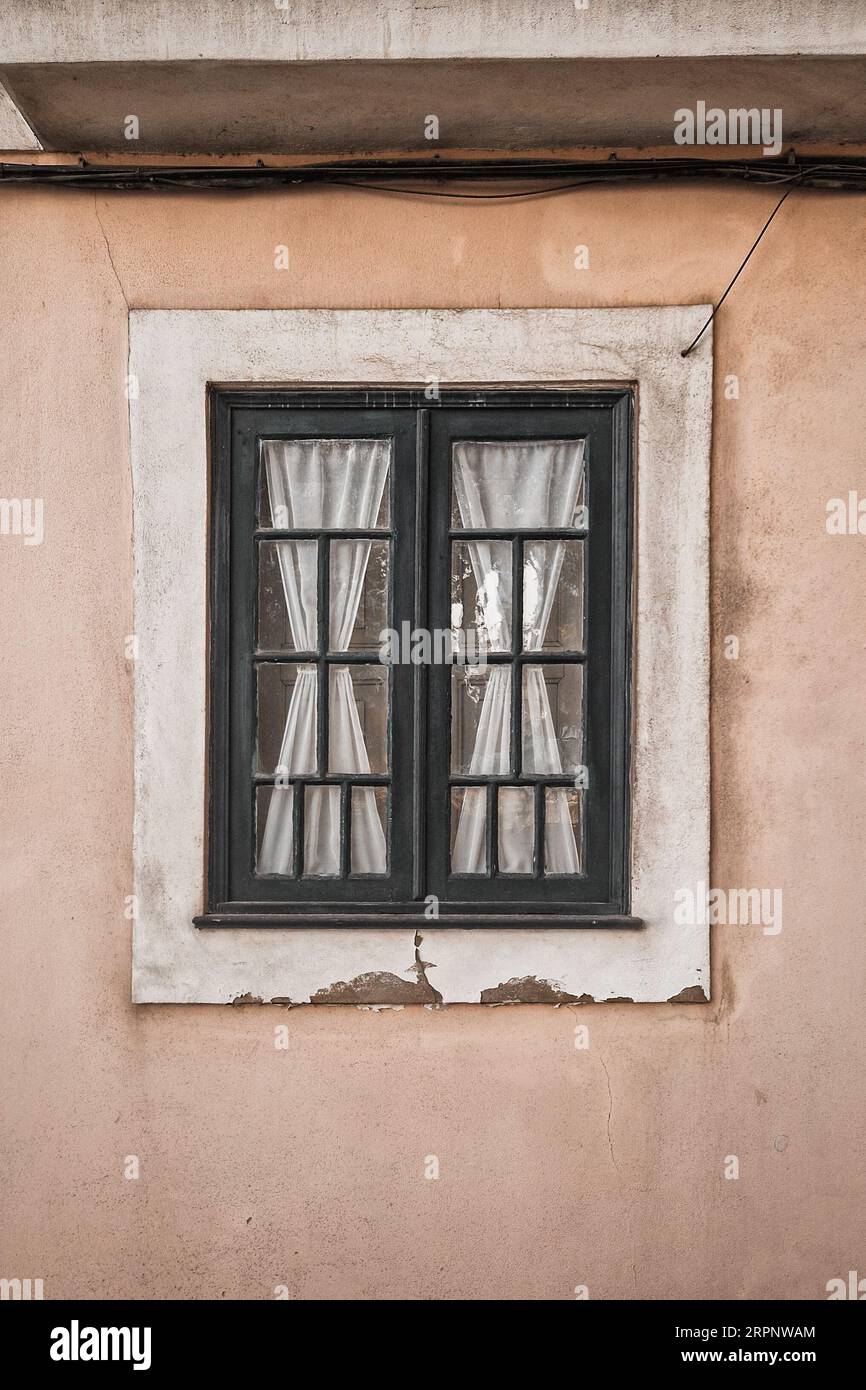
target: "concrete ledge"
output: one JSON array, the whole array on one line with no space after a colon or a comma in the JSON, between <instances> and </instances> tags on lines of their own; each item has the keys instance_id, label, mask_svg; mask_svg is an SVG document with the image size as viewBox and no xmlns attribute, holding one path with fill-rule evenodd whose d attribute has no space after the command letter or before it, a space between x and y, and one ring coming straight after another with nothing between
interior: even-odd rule
<instances>
[{"instance_id":1,"label":"concrete ledge","mask_svg":"<svg viewBox=\"0 0 866 1390\"><path fill-rule=\"evenodd\" d=\"M783 148L810 143L866 140L866 56L850 57L749 57L557 59L255 62L249 60L56 63L0 66L0 75L46 148L126 155L251 152L321 154L409 151L429 157L447 149L520 151L582 147L672 146L676 111L702 100L710 108L778 111ZM438 120L438 140L427 140L424 127L430 114ZM683 153L711 153L717 146L678 148ZM136 139L127 139L129 116L138 120ZM733 146L743 154L761 153L757 146Z\"/></svg>"}]
</instances>

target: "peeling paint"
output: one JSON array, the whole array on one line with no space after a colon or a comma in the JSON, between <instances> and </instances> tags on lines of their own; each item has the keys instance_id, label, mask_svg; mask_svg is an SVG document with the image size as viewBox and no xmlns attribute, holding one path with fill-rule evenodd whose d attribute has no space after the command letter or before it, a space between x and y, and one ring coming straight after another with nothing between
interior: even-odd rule
<instances>
[{"instance_id":1,"label":"peeling paint","mask_svg":"<svg viewBox=\"0 0 866 1390\"><path fill-rule=\"evenodd\" d=\"M420 948L423 942L423 935L418 931L415 935L414 941L415 953L415 962L412 968L416 974L419 983L423 983L430 991L433 1007L442 1007L442 995L430 984L426 973L427 969L435 968L435 963L422 960L420 953Z\"/></svg>"},{"instance_id":2,"label":"peeling paint","mask_svg":"<svg viewBox=\"0 0 866 1390\"><path fill-rule=\"evenodd\" d=\"M492 988L482 990L480 1000L482 1004L546 1003L551 1004L590 1002L589 996L577 996L565 992L557 982L531 976L515 977Z\"/></svg>"},{"instance_id":3,"label":"peeling paint","mask_svg":"<svg viewBox=\"0 0 866 1390\"><path fill-rule=\"evenodd\" d=\"M255 996L249 993L245 993L234 997L231 1001L232 1006L239 1006L251 1004L255 1004L260 1005L264 1003L263 999L259 996Z\"/></svg>"},{"instance_id":4,"label":"peeling paint","mask_svg":"<svg viewBox=\"0 0 866 1390\"><path fill-rule=\"evenodd\" d=\"M702 1004L710 1002L707 996L702 985L692 985L683 989L677 994L669 998L666 1002L673 1003L693 1003Z\"/></svg>"},{"instance_id":5,"label":"peeling paint","mask_svg":"<svg viewBox=\"0 0 866 1390\"><path fill-rule=\"evenodd\" d=\"M369 1005L423 1003L436 1003L442 998L435 992L421 969L418 980L408 981L390 972L369 972L355 977L349 981L338 981L312 995L310 1000L311 1004L364 1004Z\"/></svg>"},{"instance_id":6,"label":"peeling paint","mask_svg":"<svg viewBox=\"0 0 866 1390\"><path fill-rule=\"evenodd\" d=\"M628 996L612 996L605 998L597 998L587 993L576 995L566 992L557 981L529 976L512 978L494 988L482 990L480 1000L481 1004L496 1005L526 1003L549 1003L558 1007L564 1004L574 1005L634 1003L634 999Z\"/></svg>"}]
</instances>

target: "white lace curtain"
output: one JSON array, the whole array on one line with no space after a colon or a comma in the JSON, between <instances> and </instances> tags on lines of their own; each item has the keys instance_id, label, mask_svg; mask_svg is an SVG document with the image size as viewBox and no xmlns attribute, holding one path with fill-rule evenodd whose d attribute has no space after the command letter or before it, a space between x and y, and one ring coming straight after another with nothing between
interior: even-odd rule
<instances>
[{"instance_id":1,"label":"white lace curtain","mask_svg":"<svg viewBox=\"0 0 866 1390\"><path fill-rule=\"evenodd\" d=\"M388 440L316 440L300 441L264 441L261 447L273 524L281 529L372 529L376 524L389 471L390 447ZM309 652L317 650L317 546L316 542L275 541L293 649ZM332 651L346 651L351 638L364 585L371 545L370 541L331 541L329 640ZM369 774L371 769L348 665L330 665L330 688L328 773ZM292 688L276 771L289 775L316 774L317 710L317 671L314 665L300 665ZM304 873L312 875L337 875L340 870L340 787L309 788L304 817ZM385 836L372 787L355 789L352 804L352 867L357 872L385 874L387 861ZM293 787L276 787L271 796L258 862L259 873L288 875L293 872Z\"/></svg>"},{"instance_id":2,"label":"white lace curtain","mask_svg":"<svg viewBox=\"0 0 866 1390\"><path fill-rule=\"evenodd\" d=\"M462 526L468 529L549 529L571 527L582 495L584 441L502 442L455 442L453 453L453 481ZM510 769L511 711L511 670L509 664L490 664L469 769L471 775L505 775ZM565 554L562 542L525 542L523 576L514 576L514 582L524 584L523 641L525 650L542 650ZM562 775L562 763L542 667L527 666L523 694L523 771L536 774ZM467 544L482 617L492 651L510 650L510 622L493 564L493 543L474 541ZM453 872L482 873L486 865L486 790L481 787L465 789L452 854ZM544 861L548 872L573 874L581 871L566 789L561 787L547 791ZM502 795L499 818L499 865L502 872L527 873L532 871L533 842L522 813L526 797L516 788Z\"/></svg>"}]
</instances>

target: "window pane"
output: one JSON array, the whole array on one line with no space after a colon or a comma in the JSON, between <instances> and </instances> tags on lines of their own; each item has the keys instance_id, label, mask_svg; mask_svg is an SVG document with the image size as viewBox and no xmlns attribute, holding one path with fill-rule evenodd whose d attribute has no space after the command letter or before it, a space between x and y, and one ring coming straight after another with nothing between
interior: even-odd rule
<instances>
[{"instance_id":1,"label":"window pane","mask_svg":"<svg viewBox=\"0 0 866 1390\"><path fill-rule=\"evenodd\" d=\"M304 440L262 440L259 492L259 523L261 527L293 530L378 529L389 525L389 479L391 444L389 439L322 439Z\"/></svg>"},{"instance_id":2,"label":"window pane","mask_svg":"<svg viewBox=\"0 0 866 1390\"><path fill-rule=\"evenodd\" d=\"M512 547L508 540L476 543L456 542L451 545L451 622L454 647L462 659L473 661L485 650L509 651L511 646L512 599Z\"/></svg>"},{"instance_id":3,"label":"window pane","mask_svg":"<svg viewBox=\"0 0 866 1390\"><path fill-rule=\"evenodd\" d=\"M331 877L340 875L340 852L341 848L340 807L341 794L339 786L311 787L305 788L304 827L304 854L303 877Z\"/></svg>"},{"instance_id":4,"label":"window pane","mask_svg":"<svg viewBox=\"0 0 866 1390\"><path fill-rule=\"evenodd\" d=\"M581 513L585 498L584 440L522 441L462 441L454 443L452 458L452 528L475 529L557 529L583 525L585 518Z\"/></svg>"},{"instance_id":5,"label":"window pane","mask_svg":"<svg viewBox=\"0 0 866 1390\"><path fill-rule=\"evenodd\" d=\"M572 874L582 872L582 830L583 792L574 789L548 786L545 790L545 845L544 868L545 874Z\"/></svg>"},{"instance_id":6,"label":"window pane","mask_svg":"<svg viewBox=\"0 0 866 1390\"><path fill-rule=\"evenodd\" d=\"M511 666L497 664L492 666L452 667L451 700L451 765L453 774L491 775L508 773L510 768L511 705Z\"/></svg>"},{"instance_id":7,"label":"window pane","mask_svg":"<svg viewBox=\"0 0 866 1390\"><path fill-rule=\"evenodd\" d=\"M388 771L388 669L380 665L332 665L330 669L329 733L329 774L381 774Z\"/></svg>"},{"instance_id":8,"label":"window pane","mask_svg":"<svg viewBox=\"0 0 866 1390\"><path fill-rule=\"evenodd\" d=\"M276 874L282 876L291 876L293 872L293 807L294 787L276 787L268 785L256 788L256 872L260 875Z\"/></svg>"},{"instance_id":9,"label":"window pane","mask_svg":"<svg viewBox=\"0 0 866 1390\"><path fill-rule=\"evenodd\" d=\"M523 579L523 641L526 650L553 650L582 651L584 638L584 541L551 542L527 541L524 548Z\"/></svg>"},{"instance_id":10,"label":"window pane","mask_svg":"<svg viewBox=\"0 0 866 1390\"><path fill-rule=\"evenodd\" d=\"M461 788L451 788L451 873L484 874L487 870L486 824L486 787Z\"/></svg>"},{"instance_id":11,"label":"window pane","mask_svg":"<svg viewBox=\"0 0 866 1390\"><path fill-rule=\"evenodd\" d=\"M499 792L498 821L498 860L500 873L517 874L530 874L533 869L534 847L534 789L530 787L500 787Z\"/></svg>"},{"instance_id":12,"label":"window pane","mask_svg":"<svg viewBox=\"0 0 866 1390\"><path fill-rule=\"evenodd\" d=\"M583 666L576 664L528 665L524 667L522 702L522 743L523 773L528 774L576 774L583 761Z\"/></svg>"},{"instance_id":13,"label":"window pane","mask_svg":"<svg viewBox=\"0 0 866 1390\"><path fill-rule=\"evenodd\" d=\"M313 541L270 541L259 544L258 622L258 648L265 651L296 651L311 652L317 650L317 543Z\"/></svg>"},{"instance_id":14,"label":"window pane","mask_svg":"<svg viewBox=\"0 0 866 1390\"><path fill-rule=\"evenodd\" d=\"M350 541L332 541L330 549L329 638L331 651L374 650L380 646L380 633L388 624L388 578L389 546L388 542Z\"/></svg>"},{"instance_id":15,"label":"window pane","mask_svg":"<svg viewBox=\"0 0 866 1390\"><path fill-rule=\"evenodd\" d=\"M257 666L257 771L266 774L282 771L288 774L316 773L316 735L317 679L315 666L290 663L264 663Z\"/></svg>"},{"instance_id":16,"label":"window pane","mask_svg":"<svg viewBox=\"0 0 866 1390\"><path fill-rule=\"evenodd\" d=\"M350 869L351 873L382 874L387 873L387 789L383 787L354 787L351 791L351 838Z\"/></svg>"}]
</instances>

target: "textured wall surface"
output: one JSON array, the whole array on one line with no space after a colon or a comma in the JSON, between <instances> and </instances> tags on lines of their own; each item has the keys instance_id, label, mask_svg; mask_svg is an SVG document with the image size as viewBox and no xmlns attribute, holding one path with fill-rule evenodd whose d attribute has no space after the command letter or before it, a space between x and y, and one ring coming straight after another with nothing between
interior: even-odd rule
<instances>
[{"instance_id":1,"label":"textured wall surface","mask_svg":"<svg viewBox=\"0 0 866 1390\"><path fill-rule=\"evenodd\" d=\"M131 489L124 388L127 307L540 307L698 303L716 299L773 205L767 190L598 189L518 203L460 204L333 189L277 195L112 195L0 189L0 495L44 499L44 543L0 535L2 949L4 953L2 1275L45 1278L45 1297L271 1297L279 1284L297 1298L570 1298L579 1283L594 1297L825 1297L826 1280L863 1266L863 1038L864 654L866 647L866 536L826 534L826 501L866 487L865 424L866 226L858 197L797 194L789 199L717 320L712 490L713 884L784 890L784 929L771 937L753 925L714 928L714 998L708 1006L469 1007L373 1012L347 1007L132 1006L126 895L131 892L132 686L123 640L131 630ZM273 270L276 244L291 247L291 270ZM590 270L575 271L574 245L590 247ZM125 1156L138 1155L140 1178L123 1178ZM724 659L725 635L739 637L739 659ZM739 1157L739 1180L723 1178L727 1155ZM589 1047L575 1048L575 1026L587 1026ZM424 1178L429 1155L439 1158L439 1179ZM727 399L725 377L738 377L739 399Z\"/></svg>"},{"instance_id":2,"label":"textured wall surface","mask_svg":"<svg viewBox=\"0 0 866 1390\"><path fill-rule=\"evenodd\" d=\"M806 0L763 0L746 7L735 0L593 0L555 1L529 6L522 0L339 0L157 0L150 0L146 17L116 0L6 0L2 60L9 63L131 60L278 59L290 61L341 57L364 60L475 56L496 57L624 56L842 53L863 52L866 25L860 0L837 0L820 10Z\"/></svg>"}]
</instances>

